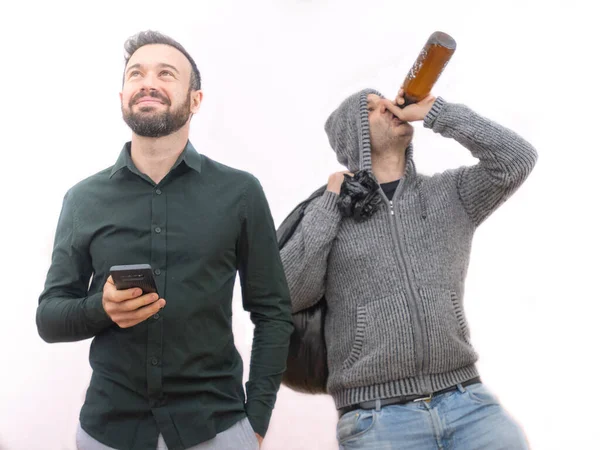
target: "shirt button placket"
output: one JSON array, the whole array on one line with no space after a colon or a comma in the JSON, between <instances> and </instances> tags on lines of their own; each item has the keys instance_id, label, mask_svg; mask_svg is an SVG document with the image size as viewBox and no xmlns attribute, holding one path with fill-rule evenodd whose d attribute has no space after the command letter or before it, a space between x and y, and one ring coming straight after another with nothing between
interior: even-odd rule
<instances>
[{"instance_id":1,"label":"shirt button placket","mask_svg":"<svg viewBox=\"0 0 600 450\"><path fill-rule=\"evenodd\" d=\"M166 271L167 238L167 196L162 188L156 188L152 191L151 210L151 219L150 260L160 297L165 297L166 284L165 269ZM161 359L163 355L163 329L164 317L161 321L162 314L156 312L148 322L147 354L150 355L147 367L148 393L150 399L158 401L162 395L162 368Z\"/></svg>"}]
</instances>

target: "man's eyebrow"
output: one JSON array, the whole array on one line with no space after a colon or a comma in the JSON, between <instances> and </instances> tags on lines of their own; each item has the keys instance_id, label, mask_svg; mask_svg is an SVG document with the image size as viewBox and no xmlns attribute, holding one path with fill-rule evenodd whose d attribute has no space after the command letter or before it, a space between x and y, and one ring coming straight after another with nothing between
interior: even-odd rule
<instances>
[{"instance_id":1,"label":"man's eyebrow","mask_svg":"<svg viewBox=\"0 0 600 450\"><path fill-rule=\"evenodd\" d=\"M137 64L134 64L129 67L128 67L126 72L128 72L134 69L138 69L142 67L141 66L139 63L135 63Z\"/></svg>"},{"instance_id":2,"label":"man's eyebrow","mask_svg":"<svg viewBox=\"0 0 600 450\"><path fill-rule=\"evenodd\" d=\"M179 72L177 68L172 65L165 63L159 63L158 66L162 68L168 68L179 74ZM127 70L127 72L132 71L130 70L142 68L142 65L138 63L131 65Z\"/></svg>"},{"instance_id":3,"label":"man's eyebrow","mask_svg":"<svg viewBox=\"0 0 600 450\"><path fill-rule=\"evenodd\" d=\"M169 64L165 63L160 63L159 66L164 68L168 68L172 69L175 72L179 74L179 72L177 68Z\"/></svg>"}]
</instances>

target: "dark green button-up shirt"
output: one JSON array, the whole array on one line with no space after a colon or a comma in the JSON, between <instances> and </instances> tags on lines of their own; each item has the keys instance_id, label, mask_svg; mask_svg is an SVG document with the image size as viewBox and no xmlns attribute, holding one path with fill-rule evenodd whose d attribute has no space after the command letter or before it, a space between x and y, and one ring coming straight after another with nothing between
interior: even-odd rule
<instances>
[{"instance_id":1,"label":"dark green button-up shirt","mask_svg":"<svg viewBox=\"0 0 600 450\"><path fill-rule=\"evenodd\" d=\"M41 337L48 342L75 341L93 337L89 356L93 374L80 417L82 428L100 442L118 449L155 449L160 432L171 450L184 449L210 439L247 415L255 432L265 435L285 365L292 326L289 293L280 259L273 220L261 186L252 175L225 166L197 153L189 142L167 176L157 185L134 167L128 142L123 149L115 165L77 184L66 193L58 224L51 265L37 311L37 325ZM160 313L133 327L122 329L110 320L102 306L102 291L112 265L148 263L152 266L160 296L166 299L166 306ZM243 365L232 334L232 296L237 272L240 276L243 306L255 325L249 380L246 386L247 400L242 383Z\"/></svg>"}]
</instances>

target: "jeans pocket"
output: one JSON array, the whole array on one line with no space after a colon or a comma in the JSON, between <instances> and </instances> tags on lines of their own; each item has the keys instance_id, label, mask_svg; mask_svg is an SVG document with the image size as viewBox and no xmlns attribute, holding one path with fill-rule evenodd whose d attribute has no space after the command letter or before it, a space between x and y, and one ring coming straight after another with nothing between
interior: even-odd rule
<instances>
[{"instance_id":1,"label":"jeans pocket","mask_svg":"<svg viewBox=\"0 0 600 450\"><path fill-rule=\"evenodd\" d=\"M476 384L472 385L465 388L470 398L477 403L484 405L490 405L499 404L498 400L494 394L485 386L481 382Z\"/></svg>"},{"instance_id":2,"label":"jeans pocket","mask_svg":"<svg viewBox=\"0 0 600 450\"><path fill-rule=\"evenodd\" d=\"M337 425L337 438L340 445L341 445L351 440L356 439L366 434L374 427L377 420L377 413L373 410L354 410L341 417Z\"/></svg>"}]
</instances>

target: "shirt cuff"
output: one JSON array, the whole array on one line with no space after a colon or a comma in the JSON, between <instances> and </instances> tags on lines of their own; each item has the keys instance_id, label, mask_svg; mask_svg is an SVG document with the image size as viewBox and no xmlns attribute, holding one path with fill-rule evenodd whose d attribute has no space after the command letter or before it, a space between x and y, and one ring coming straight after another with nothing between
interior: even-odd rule
<instances>
[{"instance_id":1,"label":"shirt cuff","mask_svg":"<svg viewBox=\"0 0 600 450\"><path fill-rule=\"evenodd\" d=\"M112 320L108 315L104 309L102 302L102 298L103 294L102 291L87 297L84 301L84 305L85 315L88 320L94 325L111 324Z\"/></svg>"},{"instance_id":2,"label":"shirt cuff","mask_svg":"<svg viewBox=\"0 0 600 450\"><path fill-rule=\"evenodd\" d=\"M246 404L246 414L254 432L258 434L262 437L265 437L268 427L272 413L272 409L268 407L261 402L256 401L254 402L251 401Z\"/></svg>"}]
</instances>

